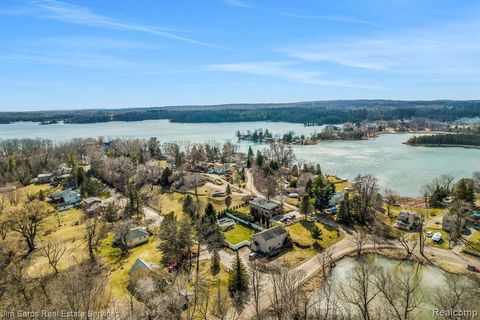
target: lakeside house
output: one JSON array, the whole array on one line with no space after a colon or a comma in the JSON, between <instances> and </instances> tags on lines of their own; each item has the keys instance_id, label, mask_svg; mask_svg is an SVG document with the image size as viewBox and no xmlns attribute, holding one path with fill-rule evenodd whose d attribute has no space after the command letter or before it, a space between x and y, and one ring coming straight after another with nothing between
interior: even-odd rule
<instances>
[{"instance_id":1,"label":"lakeside house","mask_svg":"<svg viewBox=\"0 0 480 320\"><path fill-rule=\"evenodd\" d=\"M251 245L251 250L256 252L260 252L267 255L273 254L282 248L288 235L287 230L281 226L276 226L253 235L252 237L253 241Z\"/></svg>"},{"instance_id":2,"label":"lakeside house","mask_svg":"<svg viewBox=\"0 0 480 320\"><path fill-rule=\"evenodd\" d=\"M138 257L128 272L129 275L132 276L139 273L144 274L161 270L161 266L159 264L151 262L144 261L143 259L139 258Z\"/></svg>"},{"instance_id":3,"label":"lakeside house","mask_svg":"<svg viewBox=\"0 0 480 320\"><path fill-rule=\"evenodd\" d=\"M131 229L126 233L125 239L127 247L132 248L143 244L147 242L148 242L149 233L143 228L139 227ZM117 233L115 236L114 243L121 243L122 239L121 240L121 235Z\"/></svg>"},{"instance_id":4,"label":"lakeside house","mask_svg":"<svg viewBox=\"0 0 480 320\"><path fill-rule=\"evenodd\" d=\"M250 214L255 217L260 218L260 217L271 218L279 214L283 214L283 206L279 203L262 198L254 198L254 199L247 201L250 206Z\"/></svg>"},{"instance_id":5,"label":"lakeside house","mask_svg":"<svg viewBox=\"0 0 480 320\"><path fill-rule=\"evenodd\" d=\"M396 220L396 227L403 230L409 231L414 230L421 226L422 223L420 218L417 212L415 211L402 210L399 214Z\"/></svg>"},{"instance_id":6,"label":"lakeside house","mask_svg":"<svg viewBox=\"0 0 480 320\"><path fill-rule=\"evenodd\" d=\"M465 228L466 224L466 219L462 217L463 218L458 218L452 215L448 214L445 214L442 220L442 228L444 231L451 232L460 232Z\"/></svg>"}]
</instances>

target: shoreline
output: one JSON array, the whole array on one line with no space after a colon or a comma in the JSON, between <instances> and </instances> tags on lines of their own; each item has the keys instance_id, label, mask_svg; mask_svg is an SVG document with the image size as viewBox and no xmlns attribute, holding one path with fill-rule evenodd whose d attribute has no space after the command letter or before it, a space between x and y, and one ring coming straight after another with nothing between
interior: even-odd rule
<instances>
[{"instance_id":1,"label":"shoreline","mask_svg":"<svg viewBox=\"0 0 480 320\"><path fill-rule=\"evenodd\" d=\"M406 259L404 251L402 249L395 247L380 247L376 249L372 248L365 248L360 255L365 255L372 254L381 256L387 259L390 259L398 261L408 261L436 267L448 273L463 276L469 275L467 269L460 269L451 264L446 263L441 261L437 261L436 256L430 257L427 259L423 257L420 257L415 254ZM301 284L301 287L308 292L312 292L318 288L320 283L327 277L331 275L332 269L336 267L336 263L346 258L358 257L358 254L354 251L345 254L332 261L332 266L330 266L326 272L319 271L306 280L305 282Z\"/></svg>"},{"instance_id":2,"label":"shoreline","mask_svg":"<svg viewBox=\"0 0 480 320\"><path fill-rule=\"evenodd\" d=\"M403 144L414 147L423 147L442 148L456 148L475 149L480 149L480 146L475 145L471 145L451 144L424 144L426 143L420 144L410 144L406 142L401 143Z\"/></svg>"}]
</instances>

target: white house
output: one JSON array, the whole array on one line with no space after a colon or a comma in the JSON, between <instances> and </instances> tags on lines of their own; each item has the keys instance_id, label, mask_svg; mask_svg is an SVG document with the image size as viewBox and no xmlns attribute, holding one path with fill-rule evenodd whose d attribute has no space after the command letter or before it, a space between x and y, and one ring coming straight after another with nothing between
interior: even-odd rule
<instances>
[{"instance_id":1,"label":"white house","mask_svg":"<svg viewBox=\"0 0 480 320\"><path fill-rule=\"evenodd\" d=\"M288 232L281 226L276 226L253 235L253 241L251 245L251 250L263 253L267 255L283 247L285 240L288 236Z\"/></svg>"},{"instance_id":2,"label":"white house","mask_svg":"<svg viewBox=\"0 0 480 320\"><path fill-rule=\"evenodd\" d=\"M50 196L51 201L58 203L60 202L62 206L67 205L74 205L80 203L81 199L81 195L77 192L70 190L63 190L63 191L51 193Z\"/></svg>"}]
</instances>

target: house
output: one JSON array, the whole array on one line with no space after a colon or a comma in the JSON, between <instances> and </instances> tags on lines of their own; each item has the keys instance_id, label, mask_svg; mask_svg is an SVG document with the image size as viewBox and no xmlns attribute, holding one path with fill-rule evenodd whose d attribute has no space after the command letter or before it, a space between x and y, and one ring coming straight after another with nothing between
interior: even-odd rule
<instances>
[{"instance_id":1,"label":"house","mask_svg":"<svg viewBox=\"0 0 480 320\"><path fill-rule=\"evenodd\" d=\"M143 259L139 258L138 257L130 269L128 273L131 276L140 273L146 274L145 273L153 272L161 270L161 266L159 264L151 262L144 261Z\"/></svg>"},{"instance_id":2,"label":"house","mask_svg":"<svg viewBox=\"0 0 480 320\"><path fill-rule=\"evenodd\" d=\"M466 223L466 219L462 217L458 218L452 215L447 214L443 216L442 225L442 229L448 232L452 232L454 231L461 232L465 227Z\"/></svg>"},{"instance_id":3,"label":"house","mask_svg":"<svg viewBox=\"0 0 480 320\"><path fill-rule=\"evenodd\" d=\"M42 174L38 174L38 176L32 180L32 183L38 184L42 184L51 182L51 181L53 177L53 173L40 173Z\"/></svg>"},{"instance_id":4,"label":"house","mask_svg":"<svg viewBox=\"0 0 480 320\"><path fill-rule=\"evenodd\" d=\"M400 229L410 231L410 230L414 230L421 226L422 222L417 212L413 211L402 210L399 214L396 221L396 227Z\"/></svg>"},{"instance_id":5,"label":"house","mask_svg":"<svg viewBox=\"0 0 480 320\"><path fill-rule=\"evenodd\" d=\"M329 207L334 207L338 205L344 200L346 193L346 191L338 191L340 192L336 192L332 197L329 202Z\"/></svg>"},{"instance_id":6,"label":"house","mask_svg":"<svg viewBox=\"0 0 480 320\"><path fill-rule=\"evenodd\" d=\"M54 192L50 194L50 200L53 202L60 203L62 207L63 206L68 205L76 205L80 203L81 199L81 195L77 192L70 190L63 190L59 192Z\"/></svg>"},{"instance_id":7,"label":"house","mask_svg":"<svg viewBox=\"0 0 480 320\"><path fill-rule=\"evenodd\" d=\"M139 227L138 228L134 228L129 230L126 235L125 239L127 247L131 248L145 243L148 242L149 233L144 229ZM117 234L116 233L114 242L117 243L121 243L122 239L121 240L121 235Z\"/></svg>"},{"instance_id":8,"label":"house","mask_svg":"<svg viewBox=\"0 0 480 320\"><path fill-rule=\"evenodd\" d=\"M247 202L250 204L250 215L257 217L265 217L270 218L276 215L283 213L283 208L281 204L262 198L255 198Z\"/></svg>"},{"instance_id":9,"label":"house","mask_svg":"<svg viewBox=\"0 0 480 320\"><path fill-rule=\"evenodd\" d=\"M108 206L108 204L104 203L99 203L97 202L87 208L84 208L84 213L89 217L99 216L107 210Z\"/></svg>"},{"instance_id":10,"label":"house","mask_svg":"<svg viewBox=\"0 0 480 320\"><path fill-rule=\"evenodd\" d=\"M82 201L82 208L86 210L87 209L91 207L95 204L101 204L102 200L97 197L90 197Z\"/></svg>"},{"instance_id":11,"label":"house","mask_svg":"<svg viewBox=\"0 0 480 320\"><path fill-rule=\"evenodd\" d=\"M251 245L251 250L263 253L268 255L273 254L278 250L282 248L288 235L286 229L281 226L276 226L253 235L253 241Z\"/></svg>"}]
</instances>

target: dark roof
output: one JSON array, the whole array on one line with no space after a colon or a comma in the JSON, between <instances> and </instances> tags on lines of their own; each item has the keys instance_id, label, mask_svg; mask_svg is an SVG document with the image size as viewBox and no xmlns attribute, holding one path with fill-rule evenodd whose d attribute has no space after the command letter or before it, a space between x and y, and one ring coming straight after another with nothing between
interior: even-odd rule
<instances>
[{"instance_id":1,"label":"dark roof","mask_svg":"<svg viewBox=\"0 0 480 320\"><path fill-rule=\"evenodd\" d=\"M266 241L270 240L274 238L288 233L285 228L284 228L281 226L275 226L275 227L268 229L256 234L253 236L254 238L261 237Z\"/></svg>"},{"instance_id":2,"label":"dark roof","mask_svg":"<svg viewBox=\"0 0 480 320\"><path fill-rule=\"evenodd\" d=\"M274 210L281 208L281 204L262 198L255 198L249 201L250 206L251 205L253 205L269 211Z\"/></svg>"}]
</instances>

